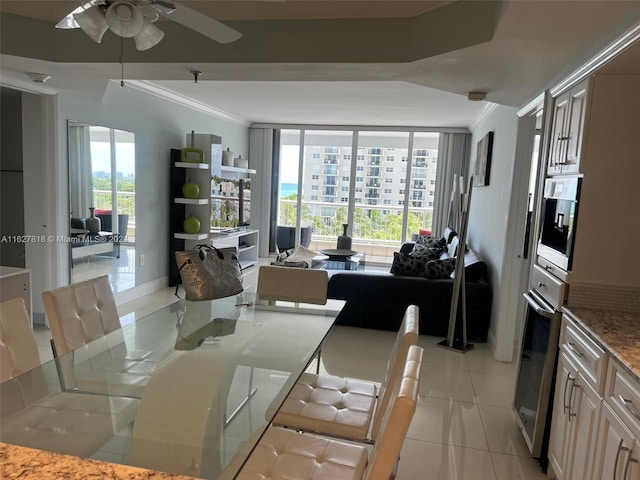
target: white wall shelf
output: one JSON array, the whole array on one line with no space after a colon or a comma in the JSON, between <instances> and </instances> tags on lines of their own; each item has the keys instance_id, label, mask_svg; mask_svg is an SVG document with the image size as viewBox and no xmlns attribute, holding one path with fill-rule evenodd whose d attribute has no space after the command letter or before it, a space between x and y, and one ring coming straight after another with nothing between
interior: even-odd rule
<instances>
[{"instance_id":1,"label":"white wall shelf","mask_svg":"<svg viewBox=\"0 0 640 480\"><path fill-rule=\"evenodd\" d=\"M191 198L176 198L175 197L174 202L179 204L194 205L208 205L209 203L209 199L205 198L189 199Z\"/></svg>"},{"instance_id":2,"label":"white wall shelf","mask_svg":"<svg viewBox=\"0 0 640 480\"><path fill-rule=\"evenodd\" d=\"M175 162L175 167L179 168L198 169L205 170L209 169L209 165L206 163L184 162Z\"/></svg>"},{"instance_id":3,"label":"white wall shelf","mask_svg":"<svg viewBox=\"0 0 640 480\"><path fill-rule=\"evenodd\" d=\"M209 234L205 233L190 234L186 233L176 232L178 233L174 233L174 238L178 239L187 240L205 240L209 238Z\"/></svg>"}]
</instances>

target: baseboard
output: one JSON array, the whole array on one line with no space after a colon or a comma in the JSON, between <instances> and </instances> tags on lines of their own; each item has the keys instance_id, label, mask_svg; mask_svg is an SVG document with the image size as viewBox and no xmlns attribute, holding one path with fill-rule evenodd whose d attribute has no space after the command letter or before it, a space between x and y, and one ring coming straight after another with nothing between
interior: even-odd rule
<instances>
[{"instance_id":1,"label":"baseboard","mask_svg":"<svg viewBox=\"0 0 640 480\"><path fill-rule=\"evenodd\" d=\"M142 296L148 295L162 289L166 288L168 284L168 277L165 276L160 278L118 293L114 293L114 298L117 306L130 302L139 298Z\"/></svg>"}]
</instances>

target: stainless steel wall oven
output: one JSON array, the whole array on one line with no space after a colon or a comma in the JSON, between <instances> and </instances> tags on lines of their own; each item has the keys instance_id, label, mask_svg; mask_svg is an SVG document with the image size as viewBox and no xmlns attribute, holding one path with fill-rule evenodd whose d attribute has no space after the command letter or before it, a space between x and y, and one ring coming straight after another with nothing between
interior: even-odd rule
<instances>
[{"instance_id":1,"label":"stainless steel wall oven","mask_svg":"<svg viewBox=\"0 0 640 480\"><path fill-rule=\"evenodd\" d=\"M542 209L542 220L537 252L539 256L556 265L566 272L571 270L572 257L577 221L579 196L582 178L578 177L550 177L545 182Z\"/></svg>"}]
</instances>

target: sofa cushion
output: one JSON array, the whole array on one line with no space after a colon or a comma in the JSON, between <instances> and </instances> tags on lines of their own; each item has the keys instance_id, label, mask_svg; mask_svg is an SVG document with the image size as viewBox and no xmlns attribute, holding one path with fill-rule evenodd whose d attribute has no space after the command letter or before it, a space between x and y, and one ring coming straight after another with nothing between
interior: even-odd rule
<instances>
[{"instance_id":1,"label":"sofa cushion","mask_svg":"<svg viewBox=\"0 0 640 480\"><path fill-rule=\"evenodd\" d=\"M444 248L446 245L446 239L443 237L437 238L439 237L434 237L430 235L419 235L414 243L428 247L433 247Z\"/></svg>"},{"instance_id":2,"label":"sofa cushion","mask_svg":"<svg viewBox=\"0 0 640 480\"><path fill-rule=\"evenodd\" d=\"M441 247L437 246L429 246L424 244L416 243L413 248L409 255L415 257L421 258L423 262L438 259L442 253L445 249Z\"/></svg>"},{"instance_id":3,"label":"sofa cushion","mask_svg":"<svg viewBox=\"0 0 640 480\"><path fill-rule=\"evenodd\" d=\"M412 255L398 252L394 252L394 259L390 271L393 275L412 276L422 276L424 268L424 261L421 257L413 256Z\"/></svg>"},{"instance_id":4,"label":"sofa cushion","mask_svg":"<svg viewBox=\"0 0 640 480\"><path fill-rule=\"evenodd\" d=\"M444 259L439 259L431 260L425 263L423 273L423 277L431 279L439 279L450 278L454 270L455 266L455 258L448 258Z\"/></svg>"}]
</instances>

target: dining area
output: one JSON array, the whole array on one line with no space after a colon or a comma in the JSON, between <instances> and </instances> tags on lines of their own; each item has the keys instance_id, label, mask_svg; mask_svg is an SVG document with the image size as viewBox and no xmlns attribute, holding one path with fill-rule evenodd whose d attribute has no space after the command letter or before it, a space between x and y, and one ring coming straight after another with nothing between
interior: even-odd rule
<instances>
[{"instance_id":1,"label":"dining area","mask_svg":"<svg viewBox=\"0 0 640 480\"><path fill-rule=\"evenodd\" d=\"M418 342L416 312L409 308L390 354L384 380L378 383L332 375L321 362L323 346L332 335L343 302L322 298L322 280L311 296L279 299L273 272L268 272L268 288L261 288L259 277L257 290L205 301L176 300L123 326L106 277L99 277L45 292L43 298L50 324L54 358L41 363L30 327L20 320L23 306L19 301L1 304L0 462L3 478L89 478L92 474L112 478L163 478L254 479L283 474L290 478L388 478L394 469L415 408L422 355ZM323 431L322 425L338 426L338 431ZM355 427L365 434L349 438Z\"/></svg>"}]
</instances>

